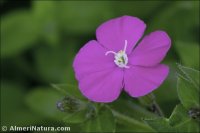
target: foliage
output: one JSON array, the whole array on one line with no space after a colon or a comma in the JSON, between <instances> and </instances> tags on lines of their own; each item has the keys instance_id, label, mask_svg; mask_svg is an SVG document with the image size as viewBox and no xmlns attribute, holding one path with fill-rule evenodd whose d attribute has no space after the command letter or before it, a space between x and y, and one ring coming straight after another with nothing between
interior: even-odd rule
<instances>
[{"instance_id":1,"label":"foliage","mask_svg":"<svg viewBox=\"0 0 200 133\"><path fill-rule=\"evenodd\" d=\"M168 119L166 118L162 118L150 120L146 120L147 123L157 131L160 132L167 132L165 131L172 132L198 132L200 131L199 126L200 115L199 114L200 110L199 95L199 86L200 85L196 86L196 81L198 82L197 84L199 84L199 71L183 66L179 65L178 65L178 66L181 71L183 75L178 74L177 85L177 90L181 104L177 105Z\"/></svg>"},{"instance_id":2,"label":"foliage","mask_svg":"<svg viewBox=\"0 0 200 133\"><path fill-rule=\"evenodd\" d=\"M13 9L3 13L1 17L1 120L1 126L8 126L12 125L23 126L35 125L58 126L70 126L72 132L78 132L82 131L89 132L199 132L200 110L199 97L199 10L199 1L96 1L86 1L82 2L78 1L31 1L29 7ZM95 39L95 29L103 22L111 18L117 17L123 15L130 15L138 17L145 21L147 25L147 30L145 34L155 30L160 29L167 31L172 40L172 47L163 63L170 66L170 73L167 79L154 93L154 97L149 95L138 99L134 99L124 93L120 95L119 99L112 103L106 104L99 104L88 101L79 91L72 66L74 57L80 48L91 38ZM4 0L0 4L6 7L8 3L14 4L12 2ZM158 105L161 107L159 112ZM163 112L164 116L161 116Z\"/></svg>"}]
</instances>

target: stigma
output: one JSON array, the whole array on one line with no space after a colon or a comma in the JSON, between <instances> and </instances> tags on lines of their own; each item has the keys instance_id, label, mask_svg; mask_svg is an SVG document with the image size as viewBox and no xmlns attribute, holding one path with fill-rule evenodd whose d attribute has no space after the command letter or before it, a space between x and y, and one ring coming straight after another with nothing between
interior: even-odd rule
<instances>
[{"instance_id":1,"label":"stigma","mask_svg":"<svg viewBox=\"0 0 200 133\"><path fill-rule=\"evenodd\" d=\"M114 54L114 62L118 67L123 68L129 68L129 66L127 66L128 62L128 57L126 53L127 44L127 40L125 40L125 42L124 49L117 52L117 53L113 51L108 51L104 54L106 55L110 54Z\"/></svg>"}]
</instances>

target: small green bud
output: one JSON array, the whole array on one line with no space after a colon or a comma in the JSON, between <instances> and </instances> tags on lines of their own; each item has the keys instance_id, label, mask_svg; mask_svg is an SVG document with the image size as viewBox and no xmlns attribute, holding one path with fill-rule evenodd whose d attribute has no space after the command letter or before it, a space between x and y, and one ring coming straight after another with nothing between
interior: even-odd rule
<instances>
[{"instance_id":1,"label":"small green bud","mask_svg":"<svg viewBox=\"0 0 200 133\"><path fill-rule=\"evenodd\" d=\"M63 112L67 112L72 113L79 111L86 107L86 104L81 101L80 100L70 96L65 96L62 100L57 102L57 104L56 104L58 109Z\"/></svg>"},{"instance_id":2,"label":"small green bud","mask_svg":"<svg viewBox=\"0 0 200 133\"><path fill-rule=\"evenodd\" d=\"M90 102L87 106L88 110L86 116L88 118L94 118L96 115L97 114L96 109Z\"/></svg>"},{"instance_id":3,"label":"small green bud","mask_svg":"<svg viewBox=\"0 0 200 133\"><path fill-rule=\"evenodd\" d=\"M188 113L190 117L199 121L200 121L200 109L196 108L191 108L188 112Z\"/></svg>"}]
</instances>

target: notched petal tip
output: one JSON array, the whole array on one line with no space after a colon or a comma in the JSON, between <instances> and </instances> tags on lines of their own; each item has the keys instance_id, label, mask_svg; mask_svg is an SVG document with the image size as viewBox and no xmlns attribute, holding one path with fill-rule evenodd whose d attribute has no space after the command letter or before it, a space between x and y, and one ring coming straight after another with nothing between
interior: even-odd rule
<instances>
[{"instance_id":1,"label":"notched petal tip","mask_svg":"<svg viewBox=\"0 0 200 133\"><path fill-rule=\"evenodd\" d=\"M151 67L156 65L160 63L164 58L169 50L171 45L171 40L169 36L166 32L161 30L157 30L157 31L152 32L144 37L140 43L138 45L133 51L129 57L130 64L135 65Z\"/></svg>"},{"instance_id":2,"label":"notched petal tip","mask_svg":"<svg viewBox=\"0 0 200 133\"><path fill-rule=\"evenodd\" d=\"M124 42L126 39L128 42L127 53L130 53L138 41L142 36L145 30L146 26L146 24L140 19L139 18L125 15L125 16L120 17L109 20L105 22L98 27L96 31L96 37L99 43L109 50L111 50L117 52L123 48Z\"/></svg>"}]
</instances>

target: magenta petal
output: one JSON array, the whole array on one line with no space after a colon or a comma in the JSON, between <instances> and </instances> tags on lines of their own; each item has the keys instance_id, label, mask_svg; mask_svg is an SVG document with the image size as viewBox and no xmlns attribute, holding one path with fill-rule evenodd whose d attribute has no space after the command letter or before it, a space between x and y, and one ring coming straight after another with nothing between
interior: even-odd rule
<instances>
[{"instance_id":1,"label":"magenta petal","mask_svg":"<svg viewBox=\"0 0 200 133\"><path fill-rule=\"evenodd\" d=\"M124 48L125 40L127 40L128 44L126 52L129 53L133 50L132 49L143 34L144 30L145 30L146 26L144 22L138 18L129 16L125 16L117 18L108 21L99 26L96 31L96 35L98 42L100 42L103 46L109 50L112 50L116 52L123 49Z\"/></svg>"},{"instance_id":2,"label":"magenta petal","mask_svg":"<svg viewBox=\"0 0 200 133\"><path fill-rule=\"evenodd\" d=\"M155 31L148 35L143 38L143 39L133 51L129 57L129 63L133 65L148 66L152 66L156 65L162 61L170 47L171 43L171 41L168 35L163 31Z\"/></svg>"},{"instance_id":3,"label":"magenta petal","mask_svg":"<svg viewBox=\"0 0 200 133\"><path fill-rule=\"evenodd\" d=\"M105 56L106 51L98 42L94 41L90 41L82 48L81 49L75 58L73 66L75 71L76 77L79 82L79 87L82 93L89 99L93 101L100 102L110 102L114 100L119 96L122 86L123 75L123 71L118 68L114 63L114 59L113 55L109 55Z\"/></svg>"},{"instance_id":4,"label":"magenta petal","mask_svg":"<svg viewBox=\"0 0 200 133\"><path fill-rule=\"evenodd\" d=\"M93 41L89 41L86 45L83 46L76 56L74 60L73 66L75 71L76 77L79 81L82 78L87 77L87 75L93 73L101 71L103 71L106 69L112 69L116 67L116 66L114 63L114 59L113 55L105 55L106 51L97 41L91 40Z\"/></svg>"},{"instance_id":5,"label":"magenta petal","mask_svg":"<svg viewBox=\"0 0 200 133\"><path fill-rule=\"evenodd\" d=\"M165 65L160 64L154 67L144 67L132 66L128 69L126 69L124 77L125 87L125 91L129 93L132 97L138 97L143 96L151 92L160 86L167 76L169 71L169 68Z\"/></svg>"},{"instance_id":6,"label":"magenta petal","mask_svg":"<svg viewBox=\"0 0 200 133\"><path fill-rule=\"evenodd\" d=\"M102 102L106 103L107 102L111 102L117 99L123 87L123 71L117 68L113 69L110 69L103 71L90 74L86 77L80 80L79 83L79 87L81 91L86 97L92 101L97 102Z\"/></svg>"}]
</instances>

